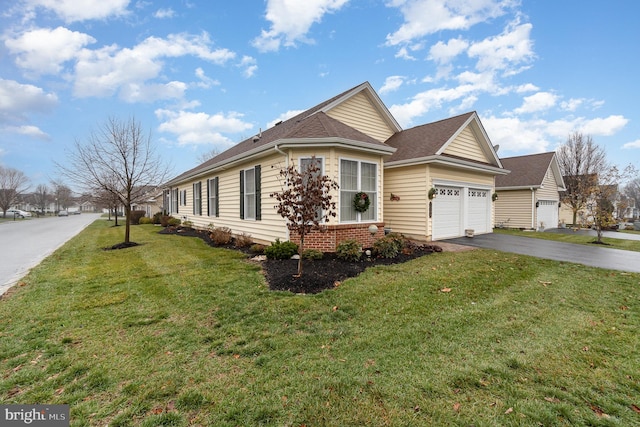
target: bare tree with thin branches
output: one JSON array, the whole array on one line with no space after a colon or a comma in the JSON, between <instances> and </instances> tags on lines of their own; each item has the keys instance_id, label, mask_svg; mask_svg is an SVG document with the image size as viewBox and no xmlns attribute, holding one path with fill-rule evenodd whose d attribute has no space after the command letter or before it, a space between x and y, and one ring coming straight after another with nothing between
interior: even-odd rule
<instances>
[{"instance_id":1,"label":"bare tree with thin branches","mask_svg":"<svg viewBox=\"0 0 640 427\"><path fill-rule=\"evenodd\" d=\"M580 132L570 134L565 144L557 150L556 155L566 188L565 195L561 201L566 204L573 210L573 224L576 224L578 212L585 209L594 189L598 182L598 174L606 165L606 159L604 149L594 143L591 137Z\"/></svg>"},{"instance_id":2,"label":"bare tree with thin branches","mask_svg":"<svg viewBox=\"0 0 640 427\"><path fill-rule=\"evenodd\" d=\"M13 205L18 202L20 195L28 190L29 186L29 180L23 172L13 168L0 166L0 208L3 212L3 217L6 217L6 211Z\"/></svg>"},{"instance_id":3,"label":"bare tree with thin branches","mask_svg":"<svg viewBox=\"0 0 640 427\"><path fill-rule=\"evenodd\" d=\"M130 219L131 207L150 187L162 184L168 176L169 168L156 153L150 134L145 134L140 123L133 117L126 120L121 120L111 117L97 130L91 133L85 142L76 141L67 165L58 165L64 175L80 186L90 191L104 190L114 195L125 209L125 231L124 246L130 245Z\"/></svg>"},{"instance_id":4,"label":"bare tree with thin branches","mask_svg":"<svg viewBox=\"0 0 640 427\"><path fill-rule=\"evenodd\" d=\"M39 184L36 188L33 194L33 201L35 206L36 206L40 213L45 214L46 209L52 198L52 194L48 186L44 184Z\"/></svg>"}]
</instances>

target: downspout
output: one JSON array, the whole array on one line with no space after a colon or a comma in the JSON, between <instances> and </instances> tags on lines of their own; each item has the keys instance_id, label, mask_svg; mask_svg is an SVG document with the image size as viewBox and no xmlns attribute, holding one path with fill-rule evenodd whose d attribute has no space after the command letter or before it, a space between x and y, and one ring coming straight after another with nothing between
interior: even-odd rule
<instances>
[{"instance_id":1,"label":"downspout","mask_svg":"<svg viewBox=\"0 0 640 427\"><path fill-rule=\"evenodd\" d=\"M532 215L531 220L532 218L531 226L532 224L532 229L537 231L537 228L535 222L535 213L536 215L535 208L536 210L535 203L535 193L533 187L530 187L531 195L531 202L532 212L531 210Z\"/></svg>"}]
</instances>

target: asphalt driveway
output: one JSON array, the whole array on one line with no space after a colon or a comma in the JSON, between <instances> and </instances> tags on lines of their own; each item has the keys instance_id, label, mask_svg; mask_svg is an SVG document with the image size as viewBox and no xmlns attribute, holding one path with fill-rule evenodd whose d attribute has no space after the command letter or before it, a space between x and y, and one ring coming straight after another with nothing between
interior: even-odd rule
<instances>
[{"instance_id":1,"label":"asphalt driveway","mask_svg":"<svg viewBox=\"0 0 640 427\"><path fill-rule=\"evenodd\" d=\"M531 256L546 259L576 263L594 267L631 272L640 272L640 252L627 251L600 247L600 245L583 245L551 241L533 238L516 236L494 233L477 235L472 238L463 237L445 240L445 242L487 249L491 249Z\"/></svg>"}]
</instances>

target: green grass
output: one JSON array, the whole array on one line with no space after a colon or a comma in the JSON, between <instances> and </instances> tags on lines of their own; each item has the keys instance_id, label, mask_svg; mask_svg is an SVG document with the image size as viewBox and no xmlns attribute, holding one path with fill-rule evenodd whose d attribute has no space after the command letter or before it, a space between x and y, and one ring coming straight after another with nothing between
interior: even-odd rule
<instances>
[{"instance_id":1,"label":"green grass","mask_svg":"<svg viewBox=\"0 0 640 427\"><path fill-rule=\"evenodd\" d=\"M330 291L312 296L269 291L258 268L236 252L209 248L199 239L157 234L157 226L132 226L132 239L143 245L118 252L99 249L120 242L122 231L99 220L33 270L12 295L0 301L0 403L71 404L72 426L175 426L198 425L233 426L434 426L639 425L640 417L633 405L640 406L640 275L609 271L486 250L434 254L400 265L376 267Z\"/></svg>"},{"instance_id":2,"label":"green grass","mask_svg":"<svg viewBox=\"0 0 640 427\"><path fill-rule=\"evenodd\" d=\"M595 236L591 236L574 233L558 233L546 232L524 231L513 229L503 229L497 228L493 230L496 233L526 237L570 243L587 245L591 245L597 240ZM640 241L603 237L602 242L606 244L601 246L604 248L609 248L640 252ZM634 231L621 231L618 233L627 233L634 234Z\"/></svg>"}]
</instances>

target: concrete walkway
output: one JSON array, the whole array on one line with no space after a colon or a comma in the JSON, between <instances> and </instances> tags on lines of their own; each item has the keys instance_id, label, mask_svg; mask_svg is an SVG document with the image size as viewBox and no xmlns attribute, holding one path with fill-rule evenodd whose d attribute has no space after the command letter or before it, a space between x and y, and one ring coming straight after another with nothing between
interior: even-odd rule
<instances>
[{"instance_id":1,"label":"concrete walkway","mask_svg":"<svg viewBox=\"0 0 640 427\"><path fill-rule=\"evenodd\" d=\"M576 263L594 267L623 271L640 273L640 252L628 251L602 247L598 245L583 245L551 241L547 240L494 233L477 235L472 238L462 237L443 241L451 243L526 255L552 260ZM619 233L613 233L617 236L625 235L634 236L633 234Z\"/></svg>"}]
</instances>

